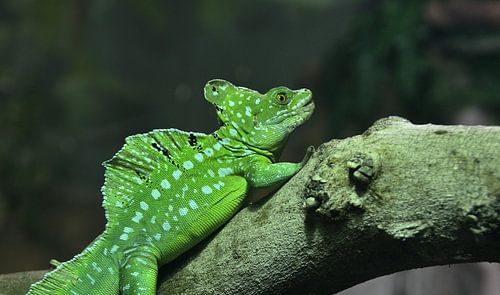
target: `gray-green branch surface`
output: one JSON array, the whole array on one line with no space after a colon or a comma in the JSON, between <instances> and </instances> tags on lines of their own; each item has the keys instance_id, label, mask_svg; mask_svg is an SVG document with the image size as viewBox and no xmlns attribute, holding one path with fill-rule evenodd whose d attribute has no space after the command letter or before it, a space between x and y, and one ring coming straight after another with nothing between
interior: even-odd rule
<instances>
[{"instance_id":1,"label":"gray-green branch surface","mask_svg":"<svg viewBox=\"0 0 500 295\"><path fill-rule=\"evenodd\" d=\"M370 279L398 271L426 266L481 261L500 262L500 234L500 127L466 126L415 125L401 118L389 117L378 121L363 134L342 140L333 140L320 146L307 165L272 197L243 209L220 231L163 269L159 278L159 294L331 294ZM0 294L22 294L45 272L39 271L4 275L0 275Z\"/></svg>"}]
</instances>

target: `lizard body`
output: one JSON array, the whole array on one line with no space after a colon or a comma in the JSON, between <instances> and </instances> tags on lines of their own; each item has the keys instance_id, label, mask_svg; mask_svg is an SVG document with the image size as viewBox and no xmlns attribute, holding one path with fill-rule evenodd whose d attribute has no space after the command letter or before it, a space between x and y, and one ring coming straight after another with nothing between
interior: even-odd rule
<instances>
[{"instance_id":1,"label":"lizard body","mask_svg":"<svg viewBox=\"0 0 500 295\"><path fill-rule=\"evenodd\" d=\"M60 264L40 281L32 285L28 294L155 294L158 267L171 261L203 239L232 217L240 208L250 187L265 187L287 179L296 173L307 160L308 154L301 163L274 162L290 133L309 118L314 109L311 92L307 88L293 91L285 87L272 88L265 95L243 87L238 87L224 80L211 80L204 87L205 98L215 106L221 127L212 134L185 132L174 129L154 130L148 133L128 137L124 146L112 159L105 162L105 183L102 188L107 222L105 231L80 254L68 261Z\"/></svg>"}]
</instances>

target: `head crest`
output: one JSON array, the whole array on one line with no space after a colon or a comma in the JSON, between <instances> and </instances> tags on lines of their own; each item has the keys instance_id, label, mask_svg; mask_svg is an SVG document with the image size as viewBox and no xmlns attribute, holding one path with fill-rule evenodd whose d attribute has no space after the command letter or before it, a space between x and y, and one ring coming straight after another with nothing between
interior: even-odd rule
<instances>
[{"instance_id":1,"label":"head crest","mask_svg":"<svg viewBox=\"0 0 500 295\"><path fill-rule=\"evenodd\" d=\"M208 81L204 88L204 95L206 100L212 103L217 105L221 105L224 100L231 91L234 90L235 86L229 82L221 79L215 79Z\"/></svg>"}]
</instances>

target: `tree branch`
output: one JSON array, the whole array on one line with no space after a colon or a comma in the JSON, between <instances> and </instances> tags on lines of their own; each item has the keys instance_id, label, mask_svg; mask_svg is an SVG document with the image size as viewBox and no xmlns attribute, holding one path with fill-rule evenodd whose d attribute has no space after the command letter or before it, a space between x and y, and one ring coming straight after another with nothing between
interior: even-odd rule
<instances>
[{"instance_id":1,"label":"tree branch","mask_svg":"<svg viewBox=\"0 0 500 295\"><path fill-rule=\"evenodd\" d=\"M362 135L340 140L334 140L322 145L304 168L271 198L262 203L245 208L214 236L162 269L159 290L161 294L256 294L305 293L330 294L379 276L403 270L426 266L481 261L500 262L500 234L500 127L415 125L401 118L392 117L380 120ZM4 290L13 280L14 275L0 277L0 290ZM26 282L37 278L29 277Z\"/></svg>"}]
</instances>

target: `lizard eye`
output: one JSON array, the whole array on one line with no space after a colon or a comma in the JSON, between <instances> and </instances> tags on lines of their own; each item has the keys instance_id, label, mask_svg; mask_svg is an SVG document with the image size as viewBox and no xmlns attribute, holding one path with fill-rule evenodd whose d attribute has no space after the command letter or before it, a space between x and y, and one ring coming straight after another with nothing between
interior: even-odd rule
<instances>
[{"instance_id":1,"label":"lizard eye","mask_svg":"<svg viewBox=\"0 0 500 295\"><path fill-rule=\"evenodd\" d=\"M284 104L288 103L288 99L286 94L284 93L278 93L276 96L276 100L278 103L283 105Z\"/></svg>"}]
</instances>

